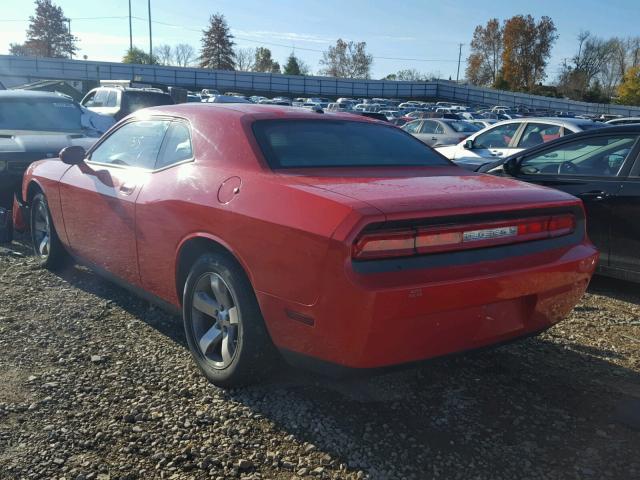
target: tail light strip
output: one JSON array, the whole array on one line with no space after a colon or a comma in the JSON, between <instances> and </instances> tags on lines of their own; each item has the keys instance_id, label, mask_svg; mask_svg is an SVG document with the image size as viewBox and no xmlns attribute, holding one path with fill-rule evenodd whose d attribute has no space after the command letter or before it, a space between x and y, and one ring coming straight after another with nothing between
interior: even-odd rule
<instances>
[{"instance_id":1,"label":"tail light strip","mask_svg":"<svg viewBox=\"0 0 640 480\"><path fill-rule=\"evenodd\" d=\"M551 238L567 235L575 230L576 222L573 214L562 214L521 219L461 225L422 228L366 233L357 238L352 249L352 257L359 260L376 259L455 251L478 248Z\"/></svg>"}]
</instances>

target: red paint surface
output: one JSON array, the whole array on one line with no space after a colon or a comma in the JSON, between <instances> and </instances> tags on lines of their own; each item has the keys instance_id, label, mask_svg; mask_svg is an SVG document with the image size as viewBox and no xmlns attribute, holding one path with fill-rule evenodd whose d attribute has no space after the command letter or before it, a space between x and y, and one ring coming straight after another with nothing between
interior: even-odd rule
<instances>
[{"instance_id":1,"label":"red paint surface","mask_svg":"<svg viewBox=\"0 0 640 480\"><path fill-rule=\"evenodd\" d=\"M169 115L187 119L192 126L195 161L150 174L115 168L66 165L56 159L34 162L25 175L23 199L32 181L45 191L57 230L65 246L78 256L175 305L181 304L176 285L177 260L181 249L193 237L209 238L228 248L248 274L275 345L350 367L372 367L417 360L499 342L548 327L563 318L581 297L594 270L597 253L586 237L582 243L535 254L459 266L365 275L354 272L350 258L353 241L367 224L396 220L519 210L524 214L532 208L579 205L579 200L558 191L466 171L455 166L424 168L335 169L272 172L265 163L250 130L253 120L267 118L345 119L368 122L374 120L348 115L321 115L299 109L245 105L182 105L144 110L144 114ZM295 320L287 311L313 319L313 327ZM118 194L123 184L136 187L128 196ZM226 185L231 177L241 178L241 185Z\"/></svg>"}]
</instances>

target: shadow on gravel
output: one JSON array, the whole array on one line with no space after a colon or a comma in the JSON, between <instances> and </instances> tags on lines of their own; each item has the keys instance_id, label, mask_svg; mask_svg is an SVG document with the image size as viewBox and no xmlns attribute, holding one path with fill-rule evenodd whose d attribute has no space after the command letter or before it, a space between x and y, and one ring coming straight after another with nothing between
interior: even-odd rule
<instances>
[{"instance_id":1,"label":"shadow on gravel","mask_svg":"<svg viewBox=\"0 0 640 480\"><path fill-rule=\"evenodd\" d=\"M339 459L354 470L361 470L372 478L523 478L618 478L623 471L628 479L640 474L640 463L629 452L632 445L640 445L640 374L600 358L615 358L615 352L574 344L563 345L543 338L534 338L493 350L467 354L377 376L339 381L285 367L268 384L226 391L225 397L243 404L272 421L279 429ZM81 267L70 267L59 275L72 285L117 305L185 348L185 341L179 320ZM640 303L640 297L630 284L599 278L591 284L590 292Z\"/></svg>"},{"instance_id":2,"label":"shadow on gravel","mask_svg":"<svg viewBox=\"0 0 640 480\"><path fill-rule=\"evenodd\" d=\"M601 276L598 275L593 277L588 289L589 293L606 296L637 305L640 305L640 289L638 283Z\"/></svg>"},{"instance_id":3,"label":"shadow on gravel","mask_svg":"<svg viewBox=\"0 0 640 480\"><path fill-rule=\"evenodd\" d=\"M619 468L640 473L627 456L629 445L640 445L640 374L542 339L531 339L507 347L443 360L435 360L422 366L374 377L339 381L317 377L301 372L292 372L274 383L230 393L230 397L249 406L304 442L309 442L339 458L353 468L362 470L375 478L399 478L412 472L448 478L522 478L524 474L552 478L584 478L598 472L597 478ZM282 408L287 399L288 408Z\"/></svg>"},{"instance_id":4,"label":"shadow on gravel","mask_svg":"<svg viewBox=\"0 0 640 480\"><path fill-rule=\"evenodd\" d=\"M136 317L186 349L187 344L182 327L182 323L180 318L164 310L137 296L131 292L101 277L86 267L72 265L56 273L74 287L105 299L105 308L114 304Z\"/></svg>"}]
</instances>

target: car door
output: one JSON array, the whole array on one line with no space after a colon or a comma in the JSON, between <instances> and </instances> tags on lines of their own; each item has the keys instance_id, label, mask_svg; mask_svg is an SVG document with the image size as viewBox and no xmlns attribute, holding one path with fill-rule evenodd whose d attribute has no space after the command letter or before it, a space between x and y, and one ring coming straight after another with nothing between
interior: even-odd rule
<instances>
[{"instance_id":1,"label":"car door","mask_svg":"<svg viewBox=\"0 0 640 480\"><path fill-rule=\"evenodd\" d=\"M473 139L473 146L469 149L462 147L466 143L461 141L460 147L456 153L456 158L462 158L472 156L478 156L487 158L496 157L496 158L508 156L516 152L513 142L519 129L522 124L517 122L513 122L496 125L470 138Z\"/></svg>"},{"instance_id":2,"label":"car door","mask_svg":"<svg viewBox=\"0 0 640 480\"><path fill-rule=\"evenodd\" d=\"M225 180L225 174L218 172L207 177L208 181L219 175L219 182L208 185L201 181L195 167L191 133L188 123L181 120L174 120L168 130L159 154L154 172L150 176L136 201L136 232L140 277L143 288L161 298L168 299L175 297L175 280L174 261L177 247L187 229L183 222L185 184L204 186L193 190L206 197L214 199L227 193L235 197L240 184L235 183L238 177L233 177L227 182L224 192L219 193L220 184ZM204 225L213 219L203 214L201 218Z\"/></svg>"},{"instance_id":3,"label":"car door","mask_svg":"<svg viewBox=\"0 0 640 480\"><path fill-rule=\"evenodd\" d=\"M60 196L65 228L72 252L82 259L115 275L132 284L139 284L135 232L135 201L153 169L166 131L170 122L165 119L133 120L122 125L97 144L90 152L85 163L70 167L60 180Z\"/></svg>"},{"instance_id":4,"label":"car door","mask_svg":"<svg viewBox=\"0 0 640 480\"><path fill-rule=\"evenodd\" d=\"M562 127L558 125L536 122L527 122L518 138L517 144L517 148L522 150L536 146L543 143L547 143L558 138L562 135Z\"/></svg>"},{"instance_id":5,"label":"car door","mask_svg":"<svg viewBox=\"0 0 640 480\"><path fill-rule=\"evenodd\" d=\"M522 180L539 184L565 191L583 200L587 218L587 229L589 236L601 253L600 264L605 267L610 265L612 216L614 206L618 201L626 175L630 167L631 152L636 148L637 134L613 134L599 133L574 139L551 146L547 149L538 149L529 155L525 155L520 162L516 177Z\"/></svg>"},{"instance_id":6,"label":"car door","mask_svg":"<svg viewBox=\"0 0 640 480\"><path fill-rule=\"evenodd\" d=\"M627 176L621 178L621 188L613 203L613 210L611 220L610 261L609 266L616 269L640 273L640 150L640 142L636 142L635 151L631 151L629 162L634 157L635 163Z\"/></svg>"},{"instance_id":7,"label":"car door","mask_svg":"<svg viewBox=\"0 0 640 480\"><path fill-rule=\"evenodd\" d=\"M420 128L418 132L414 135L420 140L427 145L432 146L436 144L443 133L442 127L435 121L431 120L423 120Z\"/></svg>"}]
</instances>

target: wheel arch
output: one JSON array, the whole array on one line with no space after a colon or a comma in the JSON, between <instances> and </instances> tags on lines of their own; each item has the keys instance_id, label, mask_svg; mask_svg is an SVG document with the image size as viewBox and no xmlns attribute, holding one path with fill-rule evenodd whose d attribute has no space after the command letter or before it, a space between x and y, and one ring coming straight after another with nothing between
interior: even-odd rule
<instances>
[{"instance_id":1,"label":"wheel arch","mask_svg":"<svg viewBox=\"0 0 640 480\"><path fill-rule=\"evenodd\" d=\"M198 232L190 235L182 240L178 246L175 257L175 285L177 298L182 306L183 289L191 267L200 256L205 253L215 251L226 254L236 262L242 269L246 275L252 287L254 284L250 269L237 253L225 241L214 235L203 232Z\"/></svg>"}]
</instances>

